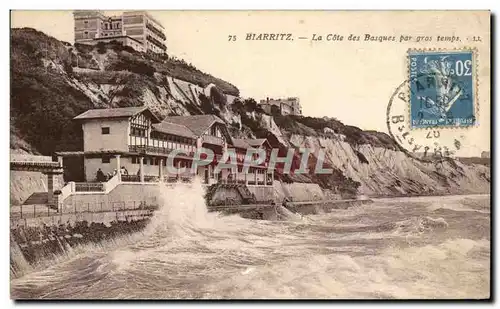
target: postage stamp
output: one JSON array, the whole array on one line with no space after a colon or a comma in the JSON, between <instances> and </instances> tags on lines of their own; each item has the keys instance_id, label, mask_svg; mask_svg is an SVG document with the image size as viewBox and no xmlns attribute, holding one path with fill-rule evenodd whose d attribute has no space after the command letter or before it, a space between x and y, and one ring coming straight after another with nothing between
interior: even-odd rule
<instances>
[{"instance_id":1,"label":"postage stamp","mask_svg":"<svg viewBox=\"0 0 500 309\"><path fill-rule=\"evenodd\" d=\"M413 129L441 128L452 127L464 128L476 125L477 113L476 64L476 55L474 49L461 49L457 50L408 50L410 98L409 102L410 112L410 126Z\"/></svg>"}]
</instances>

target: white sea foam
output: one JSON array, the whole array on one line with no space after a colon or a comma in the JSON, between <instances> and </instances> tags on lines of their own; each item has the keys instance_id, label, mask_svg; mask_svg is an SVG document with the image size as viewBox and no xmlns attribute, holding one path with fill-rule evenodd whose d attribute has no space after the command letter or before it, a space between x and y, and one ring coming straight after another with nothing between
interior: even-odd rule
<instances>
[{"instance_id":1,"label":"white sea foam","mask_svg":"<svg viewBox=\"0 0 500 309\"><path fill-rule=\"evenodd\" d=\"M13 296L64 298L477 298L488 297L490 280L489 276L490 244L487 233L480 238L471 239L449 234L457 216L467 216L466 212L436 215L428 213L428 207L416 206L410 202L392 202L390 208L380 202L367 206L320 215L306 216L301 220L294 214L286 214L295 221L264 221L244 219L236 215L228 216L207 212L203 196L204 190L199 182L174 188L166 187L161 190L162 207L156 212L149 226L130 243L126 241L117 247L87 246L91 250L71 254L43 270L37 270L11 282ZM439 197L432 201L438 203L446 202L446 198Z\"/></svg>"}]
</instances>

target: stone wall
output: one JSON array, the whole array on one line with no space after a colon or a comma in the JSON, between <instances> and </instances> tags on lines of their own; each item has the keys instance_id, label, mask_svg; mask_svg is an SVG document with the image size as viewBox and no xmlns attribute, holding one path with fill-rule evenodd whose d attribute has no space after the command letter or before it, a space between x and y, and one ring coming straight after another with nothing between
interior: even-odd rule
<instances>
[{"instance_id":1,"label":"stone wall","mask_svg":"<svg viewBox=\"0 0 500 309\"><path fill-rule=\"evenodd\" d=\"M319 185L314 183L282 183L278 181L274 181L273 185L274 191L274 196L277 201L282 201L286 197L294 201L307 201L320 200L327 199L323 191Z\"/></svg>"},{"instance_id":2,"label":"stone wall","mask_svg":"<svg viewBox=\"0 0 500 309\"><path fill-rule=\"evenodd\" d=\"M219 187L212 197L211 204L216 205L222 205L227 201L225 200L230 200L235 203L237 204L241 204L242 202L242 198L237 189L233 188Z\"/></svg>"},{"instance_id":3,"label":"stone wall","mask_svg":"<svg viewBox=\"0 0 500 309\"><path fill-rule=\"evenodd\" d=\"M39 172L23 171L10 171L10 205L22 205L33 193L38 192L47 192L47 176ZM54 190L62 188L63 182L62 175L54 175Z\"/></svg>"},{"instance_id":4,"label":"stone wall","mask_svg":"<svg viewBox=\"0 0 500 309\"><path fill-rule=\"evenodd\" d=\"M249 191L253 193L255 196L257 201L264 201L273 200L274 198L274 187L268 186L269 187L261 186L248 186Z\"/></svg>"},{"instance_id":5,"label":"stone wall","mask_svg":"<svg viewBox=\"0 0 500 309\"><path fill-rule=\"evenodd\" d=\"M159 184L155 183L120 183L112 191L107 194L103 192L79 192L70 196L64 200L61 209L63 213L67 212L98 211L113 211L125 209L137 209L142 202L149 206L158 206L158 198L161 188Z\"/></svg>"}]
</instances>

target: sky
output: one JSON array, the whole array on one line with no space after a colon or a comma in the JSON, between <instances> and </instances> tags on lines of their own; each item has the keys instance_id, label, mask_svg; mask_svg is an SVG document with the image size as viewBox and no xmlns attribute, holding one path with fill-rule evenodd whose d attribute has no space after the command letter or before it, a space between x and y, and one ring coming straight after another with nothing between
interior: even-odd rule
<instances>
[{"instance_id":1,"label":"sky","mask_svg":"<svg viewBox=\"0 0 500 309\"><path fill-rule=\"evenodd\" d=\"M489 16L486 12L464 12L452 11L430 12L311 11L298 12L294 11L149 11L164 26L167 39L167 54L183 59L203 71L225 80L237 86L242 97L252 97L258 101L267 97L300 97L304 116L334 117L346 124L358 126L362 129L387 132L387 106L394 91L407 77L407 52L409 48L459 48L465 46L477 47L479 57L476 68L478 83L479 126L469 129L455 129L444 132L443 139L452 140L456 135L465 136L467 147L461 150L464 155L477 155L484 150L489 150L490 119ZM32 27L59 39L73 43L73 17L71 11L13 11L11 15L11 27ZM292 33L293 41L246 40L248 33ZM420 41L398 42L402 36L432 36L432 41ZM396 42L365 41L367 33L370 37L395 36ZM461 37L459 42L436 42L437 35ZM328 34L344 37L342 41L326 41ZM323 36L323 41L311 41L314 34ZM359 41L348 40L351 34L359 36ZM481 42L472 42L472 36L481 36ZM104 11L109 15L119 14L121 11ZM229 36L237 36L235 41L229 40Z\"/></svg>"}]
</instances>

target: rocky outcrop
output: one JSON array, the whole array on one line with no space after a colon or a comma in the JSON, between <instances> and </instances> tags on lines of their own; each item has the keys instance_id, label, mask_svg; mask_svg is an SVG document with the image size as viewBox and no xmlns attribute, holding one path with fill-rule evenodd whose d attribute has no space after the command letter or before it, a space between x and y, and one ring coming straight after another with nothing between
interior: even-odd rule
<instances>
[{"instance_id":1,"label":"rocky outcrop","mask_svg":"<svg viewBox=\"0 0 500 309\"><path fill-rule=\"evenodd\" d=\"M354 146L340 139L293 135L289 141L295 146L311 148L313 152L323 149L326 154L325 161L335 167L343 171L344 175L362 184L358 189L358 193L373 196L418 195L480 193L490 192L490 170L487 166L476 164L466 165L457 160L451 159L436 163L427 163L414 159L403 152L381 147L376 147L367 144Z\"/></svg>"}]
</instances>

